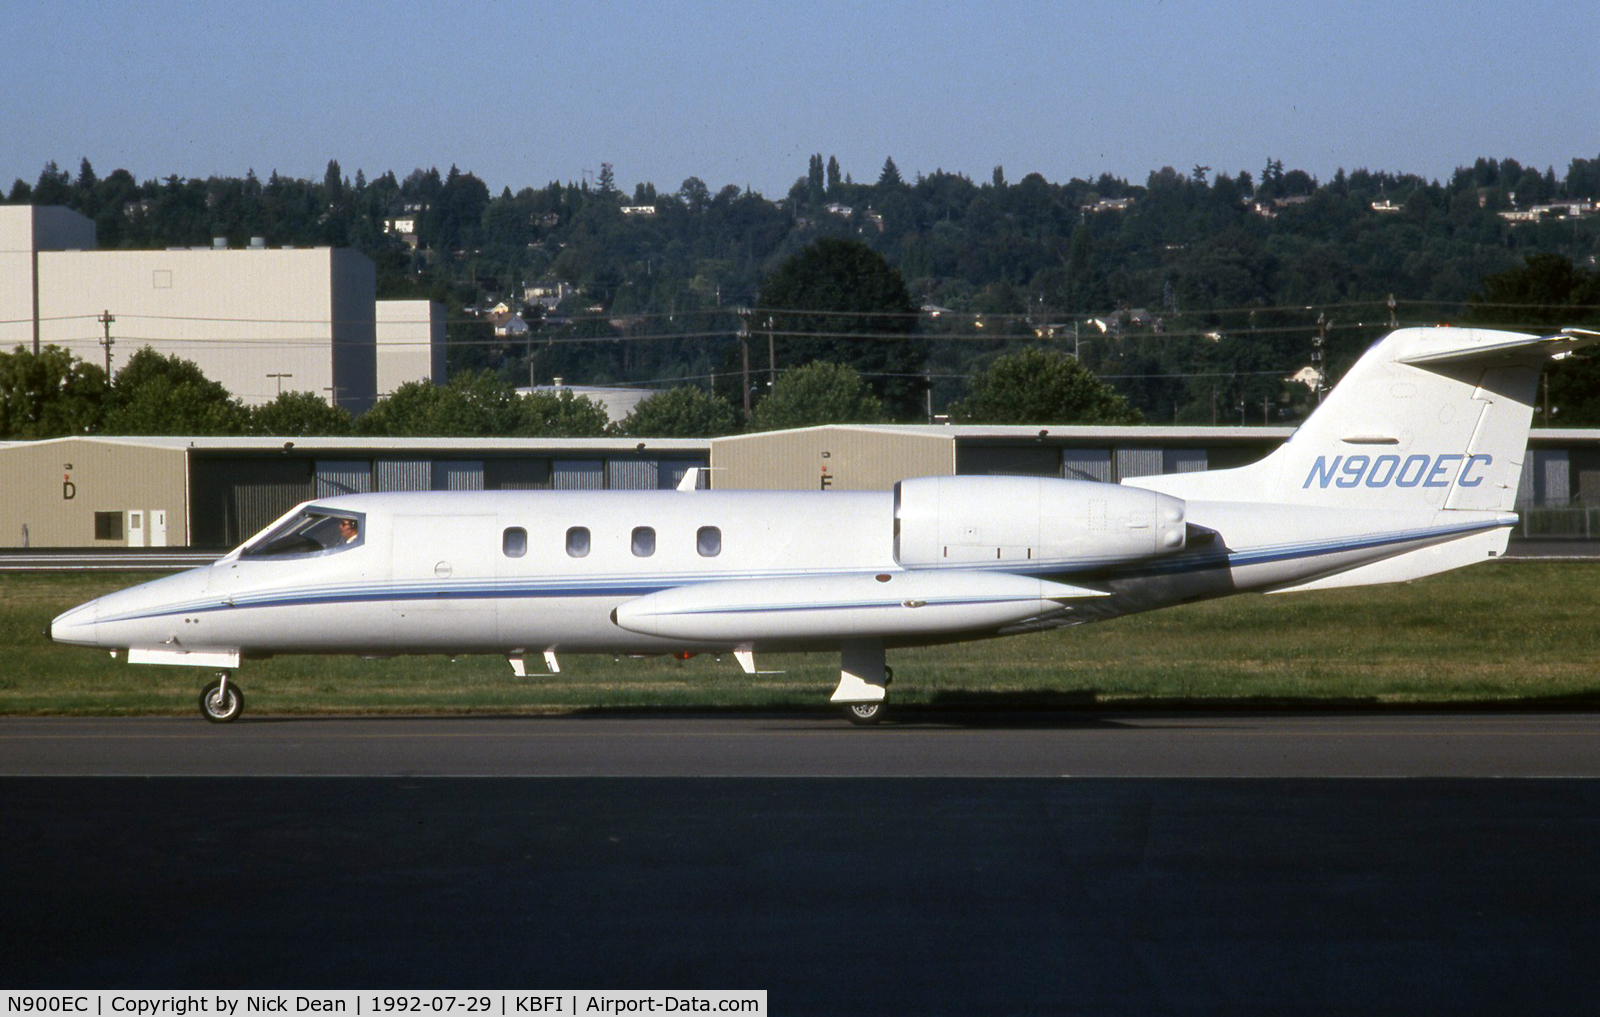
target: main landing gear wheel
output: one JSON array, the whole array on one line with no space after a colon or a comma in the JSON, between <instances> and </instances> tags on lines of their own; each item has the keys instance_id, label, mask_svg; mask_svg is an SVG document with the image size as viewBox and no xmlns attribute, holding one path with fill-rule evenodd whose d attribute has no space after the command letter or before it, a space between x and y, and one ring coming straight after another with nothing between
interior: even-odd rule
<instances>
[{"instance_id":1,"label":"main landing gear wheel","mask_svg":"<svg viewBox=\"0 0 1600 1017\"><path fill-rule=\"evenodd\" d=\"M227 723L236 719L242 711L244 703L242 693L238 686L230 681L226 672L221 672L217 679L202 691L199 702L202 713L208 721L215 723Z\"/></svg>"},{"instance_id":2,"label":"main landing gear wheel","mask_svg":"<svg viewBox=\"0 0 1600 1017\"><path fill-rule=\"evenodd\" d=\"M844 714L850 722L857 725L870 725L879 723L884 717L886 704L882 701L845 704Z\"/></svg>"},{"instance_id":3,"label":"main landing gear wheel","mask_svg":"<svg viewBox=\"0 0 1600 1017\"><path fill-rule=\"evenodd\" d=\"M842 708L846 718L854 725L872 725L881 722L886 711L887 688L893 681L893 672L885 663L882 640L844 640L840 648L840 680L830 699Z\"/></svg>"}]
</instances>

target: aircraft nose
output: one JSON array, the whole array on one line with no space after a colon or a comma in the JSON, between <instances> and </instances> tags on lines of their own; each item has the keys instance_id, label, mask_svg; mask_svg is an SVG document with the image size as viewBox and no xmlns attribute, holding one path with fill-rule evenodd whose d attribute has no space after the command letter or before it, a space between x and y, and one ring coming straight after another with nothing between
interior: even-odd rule
<instances>
[{"instance_id":1,"label":"aircraft nose","mask_svg":"<svg viewBox=\"0 0 1600 1017\"><path fill-rule=\"evenodd\" d=\"M99 611L99 601L91 602L72 609L53 619L48 630L48 635L54 642L76 645L97 645L96 633Z\"/></svg>"}]
</instances>

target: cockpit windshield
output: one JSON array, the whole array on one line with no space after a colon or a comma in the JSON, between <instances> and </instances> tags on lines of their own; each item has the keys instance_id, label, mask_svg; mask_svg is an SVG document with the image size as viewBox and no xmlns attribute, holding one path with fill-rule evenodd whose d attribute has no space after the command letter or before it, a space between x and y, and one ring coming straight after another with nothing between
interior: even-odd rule
<instances>
[{"instance_id":1,"label":"cockpit windshield","mask_svg":"<svg viewBox=\"0 0 1600 1017\"><path fill-rule=\"evenodd\" d=\"M241 557L249 558L320 554L342 550L361 544L364 534L364 518L358 514L310 506L249 542L240 552Z\"/></svg>"}]
</instances>

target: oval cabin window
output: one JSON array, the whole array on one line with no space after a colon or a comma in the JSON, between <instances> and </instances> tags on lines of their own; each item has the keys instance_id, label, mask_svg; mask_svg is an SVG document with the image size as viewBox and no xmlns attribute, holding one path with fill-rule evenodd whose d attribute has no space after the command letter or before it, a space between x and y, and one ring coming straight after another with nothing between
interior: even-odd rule
<instances>
[{"instance_id":1,"label":"oval cabin window","mask_svg":"<svg viewBox=\"0 0 1600 1017\"><path fill-rule=\"evenodd\" d=\"M648 557L654 554L656 547L656 535L654 529L650 527L636 527L632 532L631 548L634 555L640 557Z\"/></svg>"},{"instance_id":2,"label":"oval cabin window","mask_svg":"<svg viewBox=\"0 0 1600 1017\"><path fill-rule=\"evenodd\" d=\"M697 532L697 550L700 556L707 557L714 557L720 554L721 546L721 536L719 527L708 526L699 528Z\"/></svg>"},{"instance_id":3,"label":"oval cabin window","mask_svg":"<svg viewBox=\"0 0 1600 1017\"><path fill-rule=\"evenodd\" d=\"M587 556L590 550L590 531L585 527L573 527L568 530L566 536L566 550L569 556L579 558Z\"/></svg>"},{"instance_id":4,"label":"oval cabin window","mask_svg":"<svg viewBox=\"0 0 1600 1017\"><path fill-rule=\"evenodd\" d=\"M502 546L504 555L511 558L520 558L526 554L528 543L526 529L519 527L511 527L504 530Z\"/></svg>"}]
</instances>

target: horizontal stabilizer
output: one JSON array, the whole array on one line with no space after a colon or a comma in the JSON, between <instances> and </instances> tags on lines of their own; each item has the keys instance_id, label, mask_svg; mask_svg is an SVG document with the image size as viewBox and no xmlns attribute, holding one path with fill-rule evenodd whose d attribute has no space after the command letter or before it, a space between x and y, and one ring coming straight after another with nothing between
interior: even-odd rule
<instances>
[{"instance_id":1,"label":"horizontal stabilizer","mask_svg":"<svg viewBox=\"0 0 1600 1017\"><path fill-rule=\"evenodd\" d=\"M1429 349L1397 358L1398 362L1421 366L1477 362L1481 363L1528 358L1538 361L1565 357L1577 350L1600 341L1600 332L1569 328L1557 334L1545 336L1516 336L1505 341L1463 344L1451 349Z\"/></svg>"}]
</instances>

